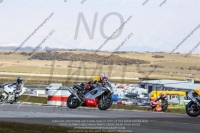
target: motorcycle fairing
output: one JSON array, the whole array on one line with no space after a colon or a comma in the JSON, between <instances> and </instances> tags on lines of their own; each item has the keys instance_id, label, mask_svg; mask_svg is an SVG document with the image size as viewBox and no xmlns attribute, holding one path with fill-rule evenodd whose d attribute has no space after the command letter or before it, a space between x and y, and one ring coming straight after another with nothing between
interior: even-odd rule
<instances>
[{"instance_id":1,"label":"motorcycle fairing","mask_svg":"<svg viewBox=\"0 0 200 133\"><path fill-rule=\"evenodd\" d=\"M97 97L101 95L105 92L106 88L104 87L96 87L96 88L92 90L87 93L86 93L85 97L86 101L85 99L85 104L88 106L94 107L98 106L98 98Z\"/></svg>"},{"instance_id":2,"label":"motorcycle fairing","mask_svg":"<svg viewBox=\"0 0 200 133\"><path fill-rule=\"evenodd\" d=\"M94 89L88 92L88 93L86 93L85 97L86 99L90 99L93 100L104 93L106 91L106 88L105 87L97 87ZM95 92L95 93L94 92ZM93 93L94 93L94 94Z\"/></svg>"},{"instance_id":3,"label":"motorcycle fairing","mask_svg":"<svg viewBox=\"0 0 200 133\"><path fill-rule=\"evenodd\" d=\"M106 90L106 88L104 87L96 87L96 88L86 93L85 97L85 101L84 101L87 106L89 106L96 107L98 104L98 99L97 97L102 95ZM80 99L78 95L77 94L77 93L74 89L70 87L69 89L68 87L69 92L74 95L77 99ZM80 102L82 101L80 100L79 100Z\"/></svg>"},{"instance_id":4,"label":"motorcycle fairing","mask_svg":"<svg viewBox=\"0 0 200 133\"><path fill-rule=\"evenodd\" d=\"M14 95L9 95L8 98L9 99L11 100L7 102L14 101L15 98Z\"/></svg>"},{"instance_id":5,"label":"motorcycle fairing","mask_svg":"<svg viewBox=\"0 0 200 133\"><path fill-rule=\"evenodd\" d=\"M99 104L96 103L98 103L98 99L96 98L94 99L86 98L85 103L86 105L91 107L95 107Z\"/></svg>"},{"instance_id":6,"label":"motorcycle fairing","mask_svg":"<svg viewBox=\"0 0 200 133\"><path fill-rule=\"evenodd\" d=\"M71 94L73 94L77 99L78 97L78 99L81 103L81 100L77 94L77 93L73 88L69 87L68 89Z\"/></svg>"}]
</instances>

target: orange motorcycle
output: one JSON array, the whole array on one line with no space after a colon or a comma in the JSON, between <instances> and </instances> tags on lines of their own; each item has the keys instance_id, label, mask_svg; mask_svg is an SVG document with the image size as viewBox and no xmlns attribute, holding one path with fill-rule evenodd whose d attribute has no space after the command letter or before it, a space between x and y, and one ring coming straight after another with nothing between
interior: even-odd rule
<instances>
[{"instance_id":1,"label":"orange motorcycle","mask_svg":"<svg viewBox=\"0 0 200 133\"><path fill-rule=\"evenodd\" d=\"M160 112L164 111L165 112L169 112L171 111L167 110L167 106L169 105L162 105L162 103L158 101L158 102L151 101L150 104L150 108L148 108L148 111L153 111Z\"/></svg>"}]
</instances>

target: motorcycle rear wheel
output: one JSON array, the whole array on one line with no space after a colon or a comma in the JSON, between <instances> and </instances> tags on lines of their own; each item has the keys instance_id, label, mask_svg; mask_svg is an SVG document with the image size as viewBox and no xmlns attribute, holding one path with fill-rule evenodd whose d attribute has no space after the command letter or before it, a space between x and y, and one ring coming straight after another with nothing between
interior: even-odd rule
<instances>
[{"instance_id":1,"label":"motorcycle rear wheel","mask_svg":"<svg viewBox=\"0 0 200 133\"><path fill-rule=\"evenodd\" d=\"M106 105L105 103L103 107L101 103L98 104L99 111L100 110L105 110L109 109L112 105L113 104L113 100L111 96L106 99L110 102L107 102Z\"/></svg>"},{"instance_id":2,"label":"motorcycle rear wheel","mask_svg":"<svg viewBox=\"0 0 200 133\"><path fill-rule=\"evenodd\" d=\"M72 101L72 98L75 96L71 95L70 95L67 100L67 106L72 109L74 109L78 107L79 107L80 103L78 100L78 99L74 101Z\"/></svg>"},{"instance_id":3,"label":"motorcycle rear wheel","mask_svg":"<svg viewBox=\"0 0 200 133\"><path fill-rule=\"evenodd\" d=\"M186 105L186 112L190 117L196 117L200 115L200 109L196 109L194 110L194 108L193 107L195 107L196 106L195 103L193 101L191 101ZM193 113L190 112L192 110L193 111ZM191 108L192 108L192 109ZM193 109L193 110L192 109Z\"/></svg>"},{"instance_id":4,"label":"motorcycle rear wheel","mask_svg":"<svg viewBox=\"0 0 200 133\"><path fill-rule=\"evenodd\" d=\"M0 103L1 101L2 103L4 98L2 94L0 97Z\"/></svg>"},{"instance_id":5,"label":"motorcycle rear wheel","mask_svg":"<svg viewBox=\"0 0 200 133\"><path fill-rule=\"evenodd\" d=\"M166 105L165 104L162 108L163 113L164 112L167 112L168 110L168 106Z\"/></svg>"}]
</instances>

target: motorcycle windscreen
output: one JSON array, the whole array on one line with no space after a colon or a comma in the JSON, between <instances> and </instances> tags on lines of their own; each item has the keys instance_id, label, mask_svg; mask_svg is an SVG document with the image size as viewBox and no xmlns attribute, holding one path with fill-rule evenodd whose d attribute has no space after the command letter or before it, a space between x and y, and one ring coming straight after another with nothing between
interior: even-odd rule
<instances>
[{"instance_id":1,"label":"motorcycle windscreen","mask_svg":"<svg viewBox=\"0 0 200 133\"><path fill-rule=\"evenodd\" d=\"M105 83L105 87L109 90L110 90L111 93L114 93L114 91L110 82L108 81L106 82Z\"/></svg>"}]
</instances>

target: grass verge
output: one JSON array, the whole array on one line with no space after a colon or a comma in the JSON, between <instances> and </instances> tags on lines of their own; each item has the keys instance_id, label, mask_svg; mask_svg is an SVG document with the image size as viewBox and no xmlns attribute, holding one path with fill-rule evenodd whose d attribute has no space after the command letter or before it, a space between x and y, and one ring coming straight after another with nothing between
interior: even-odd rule
<instances>
[{"instance_id":1,"label":"grass verge","mask_svg":"<svg viewBox=\"0 0 200 133\"><path fill-rule=\"evenodd\" d=\"M113 104L110 109L117 109L132 110L147 111L148 111L148 107L138 106L125 105L121 105ZM170 112L168 113L186 114L185 109L177 108L169 108Z\"/></svg>"},{"instance_id":2,"label":"grass verge","mask_svg":"<svg viewBox=\"0 0 200 133\"><path fill-rule=\"evenodd\" d=\"M46 104L48 99L47 97L40 97L25 95L23 95L21 96L19 101L22 102L30 102L37 103Z\"/></svg>"},{"instance_id":3,"label":"grass verge","mask_svg":"<svg viewBox=\"0 0 200 133\"><path fill-rule=\"evenodd\" d=\"M101 133L105 131L98 130L80 129L82 130L78 129L70 128L58 126L43 125L35 124L25 124L13 122L0 122L0 132L3 133L70 133L68 132L73 133L87 133L92 132L92 131L96 133ZM115 133L114 131L113 133Z\"/></svg>"}]
</instances>

